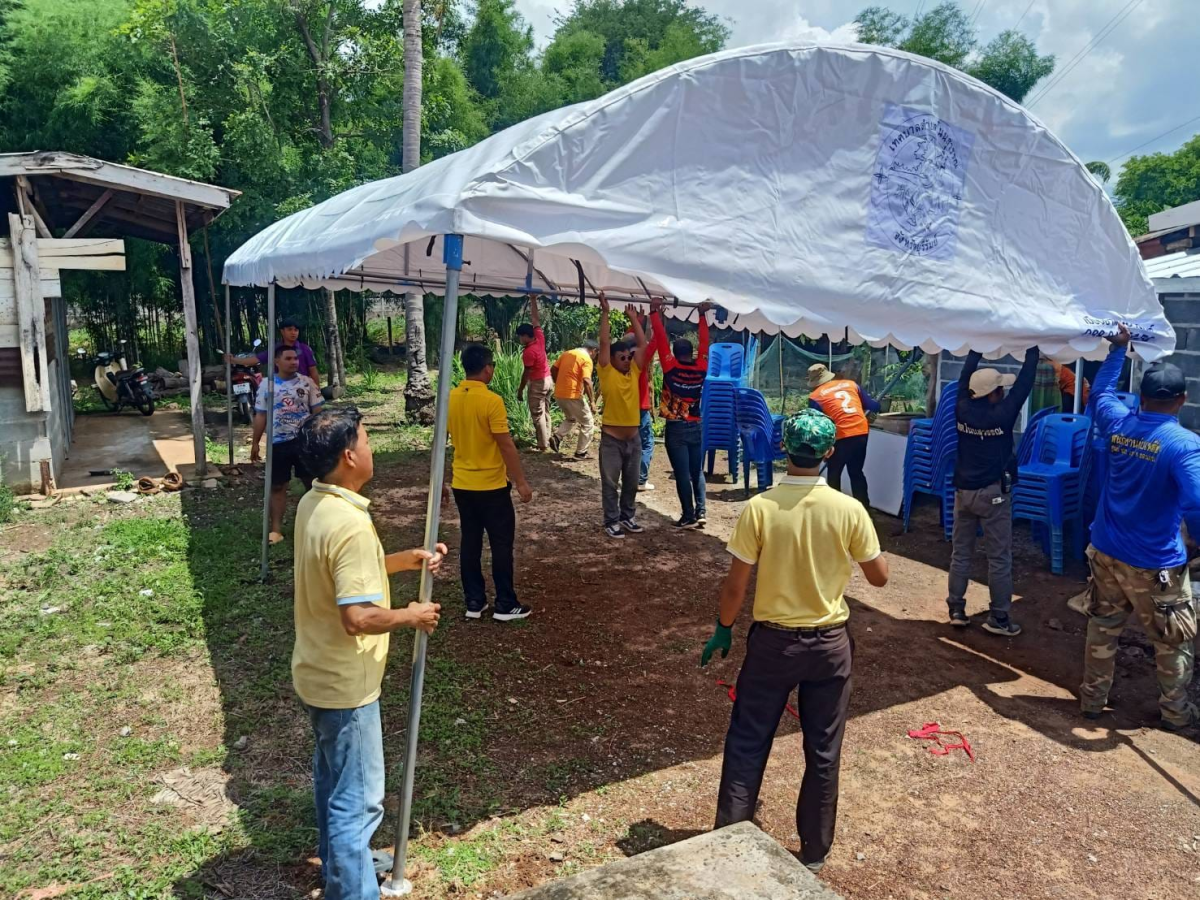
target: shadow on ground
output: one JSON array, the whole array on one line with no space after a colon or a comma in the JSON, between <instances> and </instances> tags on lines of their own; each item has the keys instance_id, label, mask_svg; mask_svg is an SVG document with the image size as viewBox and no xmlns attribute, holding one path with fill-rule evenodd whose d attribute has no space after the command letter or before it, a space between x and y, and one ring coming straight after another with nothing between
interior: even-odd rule
<instances>
[{"instance_id":1,"label":"shadow on ground","mask_svg":"<svg viewBox=\"0 0 1200 900\"><path fill-rule=\"evenodd\" d=\"M649 773L720 755L730 705L717 680L734 678L743 650L744 622L730 659L703 672L696 663L711 630L715 599L728 559L717 535L676 531L667 516L643 509L646 535L605 542L598 524L599 483L577 468L527 456L536 502L518 509L518 587L535 614L524 623L465 622L457 574L457 516L452 507L445 511L444 538L451 547L450 572L436 587L445 623L431 643L416 785L415 834L458 834L489 818L547 806ZM215 858L178 880L179 896L295 897L316 887L315 830L310 792L308 725L291 691L289 664L292 638L290 542L272 550L272 585L256 583L261 482L248 478L227 489L245 495L245 512L232 517L207 491L188 492L184 505L192 531L191 563L196 583L206 591L205 628L222 695L228 787L251 846L237 854ZM998 714L1071 747L1103 752L1131 743L1112 728L1081 737L1072 694L1079 677L1081 620L1055 632L1034 624L1064 614L1062 600L1079 589L1075 582L1049 576L1031 563L1017 569L1018 612L1029 633L1017 642L997 639L974 629L965 634L894 608L886 590L851 599L856 650L853 718L965 687ZM387 550L417 546L423 537L428 453L378 454L371 493L376 524ZM382 695L390 800L398 782L408 690L410 635L395 637ZM914 556L939 570L928 578L930 592L944 591L945 558L911 535L890 537L884 517L879 528L889 553ZM629 855L697 834L642 818L616 844ZM1153 699L1153 662L1124 672L1116 694ZM1005 689L1029 676L1056 689L1052 696L1022 695ZM394 603L414 597L416 580L400 576L393 585ZM391 807L375 845L389 845L394 823ZM692 805L715 809L715 794L689 797ZM725 502L741 486L727 485L713 503ZM785 717L781 734L797 730ZM530 877L554 877L549 867ZM1195 795L1174 781L1194 804Z\"/></svg>"}]
</instances>

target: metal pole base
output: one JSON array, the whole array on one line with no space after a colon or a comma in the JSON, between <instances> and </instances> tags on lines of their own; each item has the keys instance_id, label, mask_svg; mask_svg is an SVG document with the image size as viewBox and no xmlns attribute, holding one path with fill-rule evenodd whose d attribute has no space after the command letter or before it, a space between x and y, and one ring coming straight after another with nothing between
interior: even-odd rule
<instances>
[{"instance_id":1,"label":"metal pole base","mask_svg":"<svg viewBox=\"0 0 1200 900\"><path fill-rule=\"evenodd\" d=\"M381 897L400 897L410 895L413 889L412 883L405 877L398 884L394 884L390 879L383 882L380 887L380 893Z\"/></svg>"}]
</instances>

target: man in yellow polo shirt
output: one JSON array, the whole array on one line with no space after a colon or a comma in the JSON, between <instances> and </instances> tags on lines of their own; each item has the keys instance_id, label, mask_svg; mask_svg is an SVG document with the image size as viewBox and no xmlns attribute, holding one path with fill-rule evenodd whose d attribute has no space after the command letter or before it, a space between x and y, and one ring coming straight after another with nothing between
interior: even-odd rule
<instances>
[{"instance_id":1,"label":"man in yellow polo shirt","mask_svg":"<svg viewBox=\"0 0 1200 900\"><path fill-rule=\"evenodd\" d=\"M295 529L295 638L292 662L293 687L309 714L314 733L313 780L324 896L333 900L374 900L380 895L369 843L383 816L384 764L379 696L389 643L389 633L402 627L432 632L439 620L439 604L414 602L401 609L391 608L389 574L417 570L427 561L431 572L436 571L447 548L439 544L435 555L420 549L384 554L361 490L373 476L373 457L360 412L352 407L321 411L304 422L297 437L299 455L307 471L318 478L298 506Z\"/></svg>"},{"instance_id":2,"label":"man in yellow polo shirt","mask_svg":"<svg viewBox=\"0 0 1200 900\"><path fill-rule=\"evenodd\" d=\"M857 562L870 585L886 585L888 572L871 519L860 502L828 486L819 474L820 463L834 452L837 426L822 413L807 408L784 422L783 441L788 457L788 475L775 487L751 499L743 511L727 548L733 559L721 593L717 629L702 653L702 667L716 650L726 656L731 645L733 623L742 609L752 569L758 567L753 617L725 746L715 827L752 819L778 722L792 691L797 690L806 764L796 813L802 860L814 872L821 867L834 839L841 746L850 698L852 643L846 625L850 613L843 594L851 576L851 559Z\"/></svg>"},{"instance_id":3,"label":"man in yellow polo shirt","mask_svg":"<svg viewBox=\"0 0 1200 900\"><path fill-rule=\"evenodd\" d=\"M514 586L514 550L516 518L510 491L514 484L522 503L528 503L533 495L522 468L519 454L510 434L506 408L502 398L488 389L495 369L493 352L483 345L471 344L460 353L466 378L449 393L448 428L454 449L452 487L460 518L461 540L461 578L468 619L480 619L487 607L486 587L482 569L483 539L486 532L491 548L493 580L497 594L493 619L503 622L525 619L532 609L519 603Z\"/></svg>"},{"instance_id":4,"label":"man in yellow polo shirt","mask_svg":"<svg viewBox=\"0 0 1200 900\"><path fill-rule=\"evenodd\" d=\"M610 304L602 291L599 295L600 308L599 382L603 400L602 431L599 457L605 535L613 539L623 539L626 533L641 533L645 529L636 522L636 502L642 453L640 434L641 412L639 376L646 364L648 342L635 308L631 305L626 308L636 340L635 349L622 342L612 343L609 324Z\"/></svg>"}]
</instances>

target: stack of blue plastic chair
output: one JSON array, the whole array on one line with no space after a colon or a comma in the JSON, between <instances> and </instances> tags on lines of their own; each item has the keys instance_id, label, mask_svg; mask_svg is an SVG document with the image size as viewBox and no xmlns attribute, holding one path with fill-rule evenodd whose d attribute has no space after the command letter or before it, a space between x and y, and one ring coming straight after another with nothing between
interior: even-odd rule
<instances>
[{"instance_id":1,"label":"stack of blue plastic chair","mask_svg":"<svg viewBox=\"0 0 1200 900\"><path fill-rule=\"evenodd\" d=\"M1086 473L1091 421L1087 416L1058 414L1045 417L1039 421L1034 437L1031 463L1019 466L1017 483L1012 496L1013 519L1026 519L1046 529L1052 572L1062 575L1064 562L1064 530L1069 527L1073 528L1077 556L1082 554L1084 480Z\"/></svg>"},{"instance_id":2,"label":"stack of blue plastic chair","mask_svg":"<svg viewBox=\"0 0 1200 900\"><path fill-rule=\"evenodd\" d=\"M739 433L741 439L743 478L744 487L748 493L751 464L757 465L759 490L765 490L773 484L773 465L775 460L784 458L781 435L783 416L771 414L764 397L759 391L749 388L739 388L736 393L736 414Z\"/></svg>"},{"instance_id":3,"label":"stack of blue plastic chair","mask_svg":"<svg viewBox=\"0 0 1200 900\"><path fill-rule=\"evenodd\" d=\"M904 464L904 531L909 529L915 495L919 493L929 494L938 498L941 506L941 518L945 537L948 541L952 535L954 492L952 480L957 447L957 435L955 410L958 386L956 381L944 388L934 417L911 420Z\"/></svg>"},{"instance_id":4,"label":"stack of blue plastic chair","mask_svg":"<svg viewBox=\"0 0 1200 900\"><path fill-rule=\"evenodd\" d=\"M1051 406L1043 409L1031 416L1022 435L1017 452L1018 465L1023 465L1031 462L1035 437L1038 430L1039 423L1048 416L1061 414L1061 409Z\"/></svg>"},{"instance_id":5,"label":"stack of blue plastic chair","mask_svg":"<svg viewBox=\"0 0 1200 900\"><path fill-rule=\"evenodd\" d=\"M742 381L745 370L745 351L741 344L733 343L719 343L710 345L708 353L708 378L731 379L735 381Z\"/></svg>"}]
</instances>

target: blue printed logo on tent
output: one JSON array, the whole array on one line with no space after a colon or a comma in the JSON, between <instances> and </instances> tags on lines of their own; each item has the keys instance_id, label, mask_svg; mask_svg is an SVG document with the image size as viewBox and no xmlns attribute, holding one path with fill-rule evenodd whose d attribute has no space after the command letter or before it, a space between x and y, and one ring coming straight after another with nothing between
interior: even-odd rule
<instances>
[{"instance_id":1,"label":"blue printed logo on tent","mask_svg":"<svg viewBox=\"0 0 1200 900\"><path fill-rule=\"evenodd\" d=\"M881 126L881 141L874 168L866 238L873 245L931 259L948 260L955 255L959 211L962 204L966 173L974 136L930 114L887 103Z\"/></svg>"}]
</instances>

